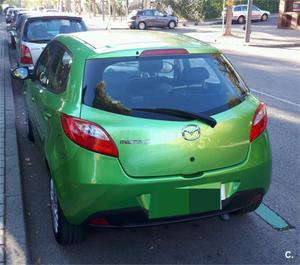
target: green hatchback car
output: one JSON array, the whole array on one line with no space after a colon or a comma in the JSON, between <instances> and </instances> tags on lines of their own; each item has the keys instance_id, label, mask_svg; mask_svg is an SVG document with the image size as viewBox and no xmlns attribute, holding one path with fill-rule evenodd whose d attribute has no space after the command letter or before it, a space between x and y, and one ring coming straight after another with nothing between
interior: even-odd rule
<instances>
[{"instance_id":1,"label":"green hatchback car","mask_svg":"<svg viewBox=\"0 0 300 265\"><path fill-rule=\"evenodd\" d=\"M123 31L88 32L59 35L47 45L31 73L27 68L17 68L12 71L13 78L24 80L24 88L28 117L28 137L37 143L41 149L44 161L49 169L51 213L55 239L61 244L69 244L77 242L83 237L84 226L121 227L142 226L192 220L203 217L233 213L245 213L255 210L260 204L270 185L271 173L271 154L267 129L267 117L266 106L252 95L240 76L225 57L217 49L190 37L170 33L156 32L137 32Z\"/></svg>"}]
</instances>

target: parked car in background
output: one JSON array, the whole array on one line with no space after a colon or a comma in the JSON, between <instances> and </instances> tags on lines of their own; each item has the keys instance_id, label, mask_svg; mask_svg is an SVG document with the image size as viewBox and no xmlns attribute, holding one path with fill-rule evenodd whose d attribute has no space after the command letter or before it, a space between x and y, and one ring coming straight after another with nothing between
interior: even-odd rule
<instances>
[{"instance_id":1,"label":"parked car in background","mask_svg":"<svg viewBox=\"0 0 300 265\"><path fill-rule=\"evenodd\" d=\"M6 13L5 19L6 21L6 23L10 23L11 21L12 16L13 14L13 10L16 8L9 8Z\"/></svg>"},{"instance_id":2,"label":"parked car in background","mask_svg":"<svg viewBox=\"0 0 300 265\"><path fill-rule=\"evenodd\" d=\"M296 12L300 12L300 1L296 1L298 2L294 2L293 5L293 11Z\"/></svg>"},{"instance_id":3,"label":"parked car in background","mask_svg":"<svg viewBox=\"0 0 300 265\"><path fill-rule=\"evenodd\" d=\"M25 18L29 16L29 11L25 11L25 10L17 13L17 14L14 18L10 25L10 32L9 30L10 35L10 39L11 47L14 49L16 49L16 45L18 40L17 40L19 32L20 27Z\"/></svg>"},{"instance_id":4,"label":"parked car in background","mask_svg":"<svg viewBox=\"0 0 300 265\"><path fill-rule=\"evenodd\" d=\"M59 12L59 10L55 9L47 9L43 12L49 12L54 13L55 12Z\"/></svg>"},{"instance_id":5,"label":"parked car in background","mask_svg":"<svg viewBox=\"0 0 300 265\"><path fill-rule=\"evenodd\" d=\"M57 34L64 34L68 33L86 31L87 27L82 19L82 17L65 14L53 13L36 13L34 14L30 14L25 20L20 30L20 36L17 42L17 61L18 65L23 66L27 66L31 69L33 69L34 65L42 51L49 41L53 39Z\"/></svg>"},{"instance_id":6,"label":"parked car in background","mask_svg":"<svg viewBox=\"0 0 300 265\"><path fill-rule=\"evenodd\" d=\"M6 18L6 23L12 23L15 19L18 13L22 11L26 11L26 9L22 8L16 8L9 10L9 11Z\"/></svg>"},{"instance_id":7,"label":"parked car in background","mask_svg":"<svg viewBox=\"0 0 300 265\"><path fill-rule=\"evenodd\" d=\"M14 6L8 6L3 9L3 14L6 16L9 10L15 8Z\"/></svg>"},{"instance_id":8,"label":"parked car in background","mask_svg":"<svg viewBox=\"0 0 300 265\"><path fill-rule=\"evenodd\" d=\"M132 29L137 29L144 30L151 27L158 27L163 28L167 27L171 29L173 29L177 26L178 22L178 18L174 16L170 16L158 10L152 9L147 9L145 10L135 10L130 13L127 20L128 26Z\"/></svg>"},{"instance_id":9,"label":"parked car in background","mask_svg":"<svg viewBox=\"0 0 300 265\"><path fill-rule=\"evenodd\" d=\"M253 211L259 206L268 190L271 179L271 155L268 135L266 106L252 95L244 82L225 57L218 50L192 38L171 33L145 32L135 33L131 31L121 31L85 32L60 35L50 42L39 58L32 73L25 67L15 69L12 73L14 77L23 80L28 117L28 138L39 146L48 169L50 180L49 191L53 233L59 244L72 244L82 239L85 226L120 227L143 226L191 220L207 216L235 213L242 214Z\"/></svg>"},{"instance_id":10,"label":"parked car in background","mask_svg":"<svg viewBox=\"0 0 300 265\"><path fill-rule=\"evenodd\" d=\"M247 5L234 5L232 9L233 11L233 16L232 20L240 24L244 24L246 20L248 13L248 9ZM252 8L252 20L256 20L267 21L270 15L270 12L268 11L262 10L257 7L258 6L253 5ZM224 18L226 16L226 12L224 10L225 15Z\"/></svg>"},{"instance_id":11,"label":"parked car in background","mask_svg":"<svg viewBox=\"0 0 300 265\"><path fill-rule=\"evenodd\" d=\"M14 15L11 19L10 25L10 29L15 29L16 27L17 22L19 18L22 14L29 13L29 11L27 10L23 10L23 9L21 10L17 10Z\"/></svg>"}]
</instances>

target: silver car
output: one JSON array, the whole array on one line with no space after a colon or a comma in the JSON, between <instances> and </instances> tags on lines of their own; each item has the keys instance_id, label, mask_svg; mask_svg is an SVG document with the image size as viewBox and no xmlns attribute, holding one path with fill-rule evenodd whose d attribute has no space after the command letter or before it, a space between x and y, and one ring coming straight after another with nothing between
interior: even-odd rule
<instances>
[{"instance_id":1,"label":"silver car","mask_svg":"<svg viewBox=\"0 0 300 265\"><path fill-rule=\"evenodd\" d=\"M132 29L136 28L141 30L145 30L146 28L153 27L158 27L162 28L167 27L171 29L173 29L177 26L178 22L178 21L177 17L168 15L158 10L152 9L148 9L144 10L136 10L132 11L128 18L127 22L129 27Z\"/></svg>"},{"instance_id":2,"label":"silver car","mask_svg":"<svg viewBox=\"0 0 300 265\"><path fill-rule=\"evenodd\" d=\"M49 41L53 39L57 34L63 34L75 32L87 31L87 28L81 17L77 16L63 14L53 13L40 13L38 14L30 15L26 18L21 27L20 32L20 36L17 40L16 49L17 47L17 62L19 66L26 66L30 68L28 69L33 69L36 62L38 58Z\"/></svg>"},{"instance_id":3,"label":"silver car","mask_svg":"<svg viewBox=\"0 0 300 265\"><path fill-rule=\"evenodd\" d=\"M244 24L246 20L248 14L248 10L247 5L234 5L232 9L233 15L233 16L232 20L240 24ZM265 10L261 10L261 9L254 5L252 7L252 20L256 20L267 21L270 15L270 12ZM226 20L226 9L225 9L223 14Z\"/></svg>"}]
</instances>

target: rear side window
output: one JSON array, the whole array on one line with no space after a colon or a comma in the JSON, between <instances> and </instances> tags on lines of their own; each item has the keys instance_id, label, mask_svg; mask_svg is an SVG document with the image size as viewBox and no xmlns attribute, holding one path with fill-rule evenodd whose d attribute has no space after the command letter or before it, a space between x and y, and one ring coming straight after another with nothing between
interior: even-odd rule
<instances>
[{"instance_id":1,"label":"rear side window","mask_svg":"<svg viewBox=\"0 0 300 265\"><path fill-rule=\"evenodd\" d=\"M242 11L242 10L241 6L238 6L234 8L234 11L239 12L237 11Z\"/></svg>"},{"instance_id":2,"label":"rear side window","mask_svg":"<svg viewBox=\"0 0 300 265\"><path fill-rule=\"evenodd\" d=\"M62 34L76 32L86 31L86 27L84 23L79 20L56 18L48 19L42 18L44 19L40 19L30 20L26 23L23 35L23 41L30 42L48 42L58 34Z\"/></svg>"},{"instance_id":3,"label":"rear side window","mask_svg":"<svg viewBox=\"0 0 300 265\"><path fill-rule=\"evenodd\" d=\"M147 10L143 12L143 15L146 16L153 16L153 12L151 10Z\"/></svg>"},{"instance_id":4,"label":"rear side window","mask_svg":"<svg viewBox=\"0 0 300 265\"><path fill-rule=\"evenodd\" d=\"M54 93L59 93L63 92L66 88L67 82L68 82L68 78L72 63L72 57L71 53L62 46L57 43L53 43L52 45L48 46L41 56L38 62L37 62L35 75L38 82L43 86L50 91Z\"/></svg>"},{"instance_id":5,"label":"rear side window","mask_svg":"<svg viewBox=\"0 0 300 265\"><path fill-rule=\"evenodd\" d=\"M83 103L94 108L116 113L141 117L145 117L145 113L142 114L134 110L138 108L167 108L211 115L224 111L233 107L241 103L249 92L240 78L222 55L184 55L186 56L143 58L95 59L87 61L85 67Z\"/></svg>"}]
</instances>

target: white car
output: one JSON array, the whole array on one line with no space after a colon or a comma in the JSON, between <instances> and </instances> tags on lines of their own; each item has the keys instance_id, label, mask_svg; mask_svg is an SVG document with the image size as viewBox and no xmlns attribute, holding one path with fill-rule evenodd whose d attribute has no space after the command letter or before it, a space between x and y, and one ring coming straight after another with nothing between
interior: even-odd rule
<instances>
[{"instance_id":1,"label":"white car","mask_svg":"<svg viewBox=\"0 0 300 265\"><path fill-rule=\"evenodd\" d=\"M29 15L23 23L20 30L20 37L18 38L18 42L16 46L17 50L17 62L20 67L28 66L31 71L38 58L49 41L53 39L57 34L63 34L75 32L87 31L87 28L81 17L77 16L55 13L42 13L36 14Z\"/></svg>"},{"instance_id":2,"label":"white car","mask_svg":"<svg viewBox=\"0 0 300 265\"><path fill-rule=\"evenodd\" d=\"M232 9L233 11L233 21L235 21L241 24L245 23L245 21L247 17L248 10L247 5L234 5ZM267 21L270 14L270 12L268 11L262 10L257 7L258 6L253 5L252 8L252 20L256 20Z\"/></svg>"}]
</instances>

